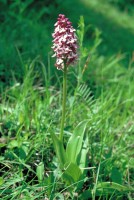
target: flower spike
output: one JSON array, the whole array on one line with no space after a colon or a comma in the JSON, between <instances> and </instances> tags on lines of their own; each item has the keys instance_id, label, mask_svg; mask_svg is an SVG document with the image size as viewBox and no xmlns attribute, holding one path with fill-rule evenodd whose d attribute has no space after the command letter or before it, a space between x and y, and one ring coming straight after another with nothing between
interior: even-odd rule
<instances>
[{"instance_id":1,"label":"flower spike","mask_svg":"<svg viewBox=\"0 0 134 200\"><path fill-rule=\"evenodd\" d=\"M78 49L77 42L77 38L75 33L75 29L73 28L71 24L72 24L69 20L69 19L64 16L66 15L61 14L60 13L57 21L54 26L55 26L55 29L53 34L52 35L54 39L53 42L52 50L53 48L54 53L53 57L56 57L56 62L55 67L56 65L57 69L64 69L65 64L67 67L72 64L74 64L78 57L77 52L77 47Z\"/></svg>"}]
</instances>

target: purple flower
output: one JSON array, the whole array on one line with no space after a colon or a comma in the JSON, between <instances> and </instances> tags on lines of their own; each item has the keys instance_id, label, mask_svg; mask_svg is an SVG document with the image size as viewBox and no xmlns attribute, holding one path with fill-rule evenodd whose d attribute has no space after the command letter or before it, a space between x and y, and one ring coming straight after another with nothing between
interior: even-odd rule
<instances>
[{"instance_id":1,"label":"purple flower","mask_svg":"<svg viewBox=\"0 0 134 200\"><path fill-rule=\"evenodd\" d=\"M75 63L74 62L77 60L78 56L77 55L77 47L78 49L77 43L77 39L75 34L75 30L72 26L71 24L72 24L63 14L59 14L58 20L55 24L55 29L53 34L52 35L54 39L52 48L55 53L52 57L56 57L56 62L55 67L56 65L57 69L64 69L64 65L68 66Z\"/></svg>"}]
</instances>

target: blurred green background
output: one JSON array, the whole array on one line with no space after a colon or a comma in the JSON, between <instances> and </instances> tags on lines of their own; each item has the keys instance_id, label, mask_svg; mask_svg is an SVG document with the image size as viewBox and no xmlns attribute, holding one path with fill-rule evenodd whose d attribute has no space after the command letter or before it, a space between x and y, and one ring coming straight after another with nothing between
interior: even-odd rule
<instances>
[{"instance_id":1,"label":"blurred green background","mask_svg":"<svg viewBox=\"0 0 134 200\"><path fill-rule=\"evenodd\" d=\"M112 55L117 55L124 54L125 58L122 62L124 67L128 67L130 60L134 59L132 58L134 49L134 0L64 0L66 1L58 0L28 0L24 1L18 0L14 1L10 0L1 0L0 3L0 70L0 87L14 84L13 79L20 81L25 73L24 65L28 64L37 57L45 64L47 69L48 61L48 57L50 58L52 54L51 46L52 44L52 33L54 29L54 24L59 13L63 13L73 22L73 26L77 29L79 19L81 15L84 16L86 26L87 25L91 25L85 36L85 45L92 46L92 42L95 38L94 31L97 27L101 34L102 41L97 50L99 56L109 57ZM50 70L52 75L55 69L54 67L53 66ZM51 60L51 66L54 65L54 60ZM37 70L41 70L37 66Z\"/></svg>"}]
</instances>

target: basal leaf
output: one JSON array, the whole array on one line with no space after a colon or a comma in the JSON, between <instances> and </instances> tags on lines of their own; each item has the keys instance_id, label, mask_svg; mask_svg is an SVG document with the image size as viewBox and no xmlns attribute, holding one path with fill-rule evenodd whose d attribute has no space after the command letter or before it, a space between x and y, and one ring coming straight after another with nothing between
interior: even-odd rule
<instances>
[{"instance_id":1,"label":"basal leaf","mask_svg":"<svg viewBox=\"0 0 134 200\"><path fill-rule=\"evenodd\" d=\"M44 176L44 166L43 162L40 162L36 169L36 172L39 182L43 180Z\"/></svg>"},{"instance_id":2,"label":"basal leaf","mask_svg":"<svg viewBox=\"0 0 134 200\"><path fill-rule=\"evenodd\" d=\"M81 151L78 157L79 162L79 166L82 171L83 172L86 165L87 155L88 149L89 151L88 144L88 137L85 138L87 139L85 139L83 144L82 147Z\"/></svg>"},{"instance_id":3,"label":"basal leaf","mask_svg":"<svg viewBox=\"0 0 134 200\"><path fill-rule=\"evenodd\" d=\"M70 138L67 144L66 152L68 159L69 162L73 163L77 163L76 160L77 162L77 158L82 148L82 144L85 131L88 121L86 120L85 120L80 123L78 125L75 129L74 132Z\"/></svg>"},{"instance_id":4,"label":"basal leaf","mask_svg":"<svg viewBox=\"0 0 134 200\"><path fill-rule=\"evenodd\" d=\"M63 144L57 136L53 133L51 133L51 138L52 136L53 143L56 153L57 156L60 163L61 168L63 168L66 162L67 162L67 158Z\"/></svg>"},{"instance_id":5,"label":"basal leaf","mask_svg":"<svg viewBox=\"0 0 134 200\"><path fill-rule=\"evenodd\" d=\"M63 178L65 179L68 184L74 183L77 182L82 174L81 170L80 169L76 164L72 163L68 163L64 169L65 170L63 174Z\"/></svg>"}]
</instances>

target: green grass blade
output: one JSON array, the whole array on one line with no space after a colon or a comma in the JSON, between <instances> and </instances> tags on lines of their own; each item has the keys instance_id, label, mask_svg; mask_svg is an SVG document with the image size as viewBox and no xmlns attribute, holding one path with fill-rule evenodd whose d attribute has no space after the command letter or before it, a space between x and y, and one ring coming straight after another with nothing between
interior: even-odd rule
<instances>
[{"instance_id":1,"label":"green grass blade","mask_svg":"<svg viewBox=\"0 0 134 200\"><path fill-rule=\"evenodd\" d=\"M132 189L126 186L124 186L114 182L101 182L103 183L99 183L97 186L97 190L100 191L104 191L102 190L106 191L107 189L108 193L115 191L114 190L121 192L126 192L132 190Z\"/></svg>"},{"instance_id":2,"label":"green grass blade","mask_svg":"<svg viewBox=\"0 0 134 200\"><path fill-rule=\"evenodd\" d=\"M101 182L103 183L99 183L97 186L96 190L95 197L105 195L110 195L114 193L118 194L119 193L126 193L130 191L133 191L132 188L130 188L126 186L121 185L114 182ZM92 191L90 190L86 190L80 195L80 199L86 199L84 200L88 199L92 197Z\"/></svg>"}]
</instances>

